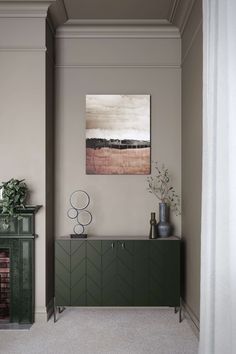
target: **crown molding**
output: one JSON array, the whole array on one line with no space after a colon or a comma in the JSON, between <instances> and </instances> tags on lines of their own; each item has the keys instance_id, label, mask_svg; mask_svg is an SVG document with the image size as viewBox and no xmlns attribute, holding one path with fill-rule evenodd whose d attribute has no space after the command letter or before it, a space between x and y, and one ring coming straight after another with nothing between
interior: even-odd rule
<instances>
[{"instance_id":1,"label":"crown molding","mask_svg":"<svg viewBox=\"0 0 236 354\"><path fill-rule=\"evenodd\" d=\"M175 15L180 0L173 0L172 4L170 6L168 18L169 22L172 23L173 21L173 19Z\"/></svg>"},{"instance_id":2,"label":"crown molding","mask_svg":"<svg viewBox=\"0 0 236 354\"><path fill-rule=\"evenodd\" d=\"M0 18L46 18L48 9L51 4L57 0L43 0L39 1L35 0L17 1L7 0L9 1L4 1L0 0Z\"/></svg>"},{"instance_id":3,"label":"crown molding","mask_svg":"<svg viewBox=\"0 0 236 354\"><path fill-rule=\"evenodd\" d=\"M56 34L56 38L180 38L180 34L178 28L171 24L166 20L95 20L97 21L89 20L68 20L64 25L57 28Z\"/></svg>"},{"instance_id":4,"label":"crown molding","mask_svg":"<svg viewBox=\"0 0 236 354\"><path fill-rule=\"evenodd\" d=\"M68 22L68 15L64 2L64 0L57 0L56 2L52 3L53 4L49 7L48 16L50 20L50 22L54 30L60 25L64 24L67 20Z\"/></svg>"},{"instance_id":5,"label":"crown molding","mask_svg":"<svg viewBox=\"0 0 236 354\"><path fill-rule=\"evenodd\" d=\"M173 8L172 14L170 20L170 22L177 26L179 29L181 35L182 35L184 31L189 18L195 2L197 0L176 0L174 4L175 5L175 9Z\"/></svg>"}]
</instances>

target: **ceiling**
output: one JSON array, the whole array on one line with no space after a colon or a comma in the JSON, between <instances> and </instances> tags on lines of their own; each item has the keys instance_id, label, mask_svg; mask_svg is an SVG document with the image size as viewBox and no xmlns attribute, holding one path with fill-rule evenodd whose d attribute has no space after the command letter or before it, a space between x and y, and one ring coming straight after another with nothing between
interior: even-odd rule
<instances>
[{"instance_id":1,"label":"ceiling","mask_svg":"<svg viewBox=\"0 0 236 354\"><path fill-rule=\"evenodd\" d=\"M71 19L85 20L118 19L131 19L135 20L140 19L157 19L163 20L163 19L171 21L171 18L178 0L64 0L64 3L68 18Z\"/></svg>"}]
</instances>

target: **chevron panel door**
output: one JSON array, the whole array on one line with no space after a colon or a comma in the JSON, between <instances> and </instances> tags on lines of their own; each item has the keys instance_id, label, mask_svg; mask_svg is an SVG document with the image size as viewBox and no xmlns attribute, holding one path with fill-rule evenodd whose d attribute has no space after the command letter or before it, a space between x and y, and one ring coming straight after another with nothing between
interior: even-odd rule
<instances>
[{"instance_id":1,"label":"chevron panel door","mask_svg":"<svg viewBox=\"0 0 236 354\"><path fill-rule=\"evenodd\" d=\"M149 242L149 306L179 306L180 292L180 242L171 240L162 240L156 241L151 239Z\"/></svg>"},{"instance_id":2,"label":"chevron panel door","mask_svg":"<svg viewBox=\"0 0 236 354\"><path fill-rule=\"evenodd\" d=\"M134 306L148 306L149 302L149 260L149 241L144 240L138 241L134 241Z\"/></svg>"},{"instance_id":3,"label":"chevron panel door","mask_svg":"<svg viewBox=\"0 0 236 354\"><path fill-rule=\"evenodd\" d=\"M102 244L101 246L102 241L98 240L86 241L87 248L86 253L86 304L89 306L102 306Z\"/></svg>"},{"instance_id":4,"label":"chevron panel door","mask_svg":"<svg viewBox=\"0 0 236 354\"><path fill-rule=\"evenodd\" d=\"M117 266L116 257L117 245L117 241L110 241L112 240L104 241L103 239L102 244L102 306L117 306Z\"/></svg>"},{"instance_id":5,"label":"chevron panel door","mask_svg":"<svg viewBox=\"0 0 236 354\"><path fill-rule=\"evenodd\" d=\"M117 287L116 291L117 297L117 306L132 306L134 302L134 266L133 262L134 258L134 242L129 240L128 241L120 240L117 243L116 253L117 253L116 259L117 265L117 281L116 285Z\"/></svg>"},{"instance_id":6,"label":"chevron panel door","mask_svg":"<svg viewBox=\"0 0 236 354\"><path fill-rule=\"evenodd\" d=\"M55 292L56 302L57 306L65 306L70 304L70 241L66 240L57 240L55 243Z\"/></svg>"},{"instance_id":7,"label":"chevron panel door","mask_svg":"<svg viewBox=\"0 0 236 354\"><path fill-rule=\"evenodd\" d=\"M86 306L86 241L82 240L71 240L71 270L70 268L71 274L70 273L71 281L71 293L70 306Z\"/></svg>"}]
</instances>

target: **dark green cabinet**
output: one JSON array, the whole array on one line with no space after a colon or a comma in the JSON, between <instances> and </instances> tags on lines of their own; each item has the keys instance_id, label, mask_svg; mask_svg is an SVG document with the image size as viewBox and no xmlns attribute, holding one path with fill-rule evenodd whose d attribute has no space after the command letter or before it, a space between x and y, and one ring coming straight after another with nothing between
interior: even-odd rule
<instances>
[{"instance_id":1,"label":"dark green cabinet","mask_svg":"<svg viewBox=\"0 0 236 354\"><path fill-rule=\"evenodd\" d=\"M80 240L60 239L55 241L55 297L57 306L171 306L176 307L180 305L180 240L176 238L161 240Z\"/></svg>"}]
</instances>

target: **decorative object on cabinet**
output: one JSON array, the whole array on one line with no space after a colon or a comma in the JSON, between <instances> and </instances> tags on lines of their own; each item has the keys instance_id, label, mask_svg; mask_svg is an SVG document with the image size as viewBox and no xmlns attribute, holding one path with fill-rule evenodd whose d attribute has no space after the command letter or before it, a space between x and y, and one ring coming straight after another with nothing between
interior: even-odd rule
<instances>
[{"instance_id":1,"label":"decorative object on cabinet","mask_svg":"<svg viewBox=\"0 0 236 354\"><path fill-rule=\"evenodd\" d=\"M127 175L150 174L150 95L103 95L86 95L86 174Z\"/></svg>"},{"instance_id":2,"label":"decorative object on cabinet","mask_svg":"<svg viewBox=\"0 0 236 354\"><path fill-rule=\"evenodd\" d=\"M54 320L57 321L57 311L62 309L66 306L171 306L177 308L181 308L180 295L180 239L176 237L171 237L167 239L161 239L151 240L146 237L138 239L100 238L95 239L79 240L65 238L55 240L55 277Z\"/></svg>"},{"instance_id":3,"label":"decorative object on cabinet","mask_svg":"<svg viewBox=\"0 0 236 354\"><path fill-rule=\"evenodd\" d=\"M153 212L151 213L150 226L150 230L149 237L150 239L154 239L157 238L157 227L156 229L157 225L155 216L155 212Z\"/></svg>"},{"instance_id":4,"label":"decorative object on cabinet","mask_svg":"<svg viewBox=\"0 0 236 354\"><path fill-rule=\"evenodd\" d=\"M2 219L2 228L8 229L10 225L10 221L14 218L20 219L21 217L18 211L19 208L24 208L26 200L26 197L28 189L24 179L20 180L13 178L6 182L2 182L2 185L0 186L1 194L1 199L0 204L1 208L1 214L4 214L4 219Z\"/></svg>"},{"instance_id":5,"label":"decorative object on cabinet","mask_svg":"<svg viewBox=\"0 0 236 354\"><path fill-rule=\"evenodd\" d=\"M35 213L39 210L40 206L33 206L27 205L22 209L18 209L17 212L21 218L15 217L10 220L8 229L0 228L0 316L1 328L11 328L11 323L22 325L31 325L34 321L34 268L35 228ZM5 214L0 214L0 221L4 220ZM0 211L2 213L2 207Z\"/></svg>"},{"instance_id":6,"label":"decorative object on cabinet","mask_svg":"<svg viewBox=\"0 0 236 354\"><path fill-rule=\"evenodd\" d=\"M172 233L172 226L169 220L169 205L166 203L159 203L159 221L157 224L156 231L157 229L157 236L160 237L169 237Z\"/></svg>"},{"instance_id":7,"label":"decorative object on cabinet","mask_svg":"<svg viewBox=\"0 0 236 354\"><path fill-rule=\"evenodd\" d=\"M74 234L70 234L71 238L86 238L87 236L88 235L84 234L85 228L85 226L88 226L92 221L92 215L88 210L84 210L89 206L90 202L90 198L87 192L86 192L82 190L76 190L71 194L70 198L70 202L71 208L68 210L67 215L70 219L75 219L77 220L77 224L73 227Z\"/></svg>"},{"instance_id":8,"label":"decorative object on cabinet","mask_svg":"<svg viewBox=\"0 0 236 354\"><path fill-rule=\"evenodd\" d=\"M176 192L171 182L171 179L169 173L169 169L165 168L164 163L160 168L157 161L155 164L156 175L147 177L148 186L147 190L154 195L160 200L159 207L159 222L157 225L157 230L158 236L163 237L169 237L172 233L172 226L169 220L169 209L171 209L175 214L177 216L181 214L180 207L180 196Z\"/></svg>"}]
</instances>

